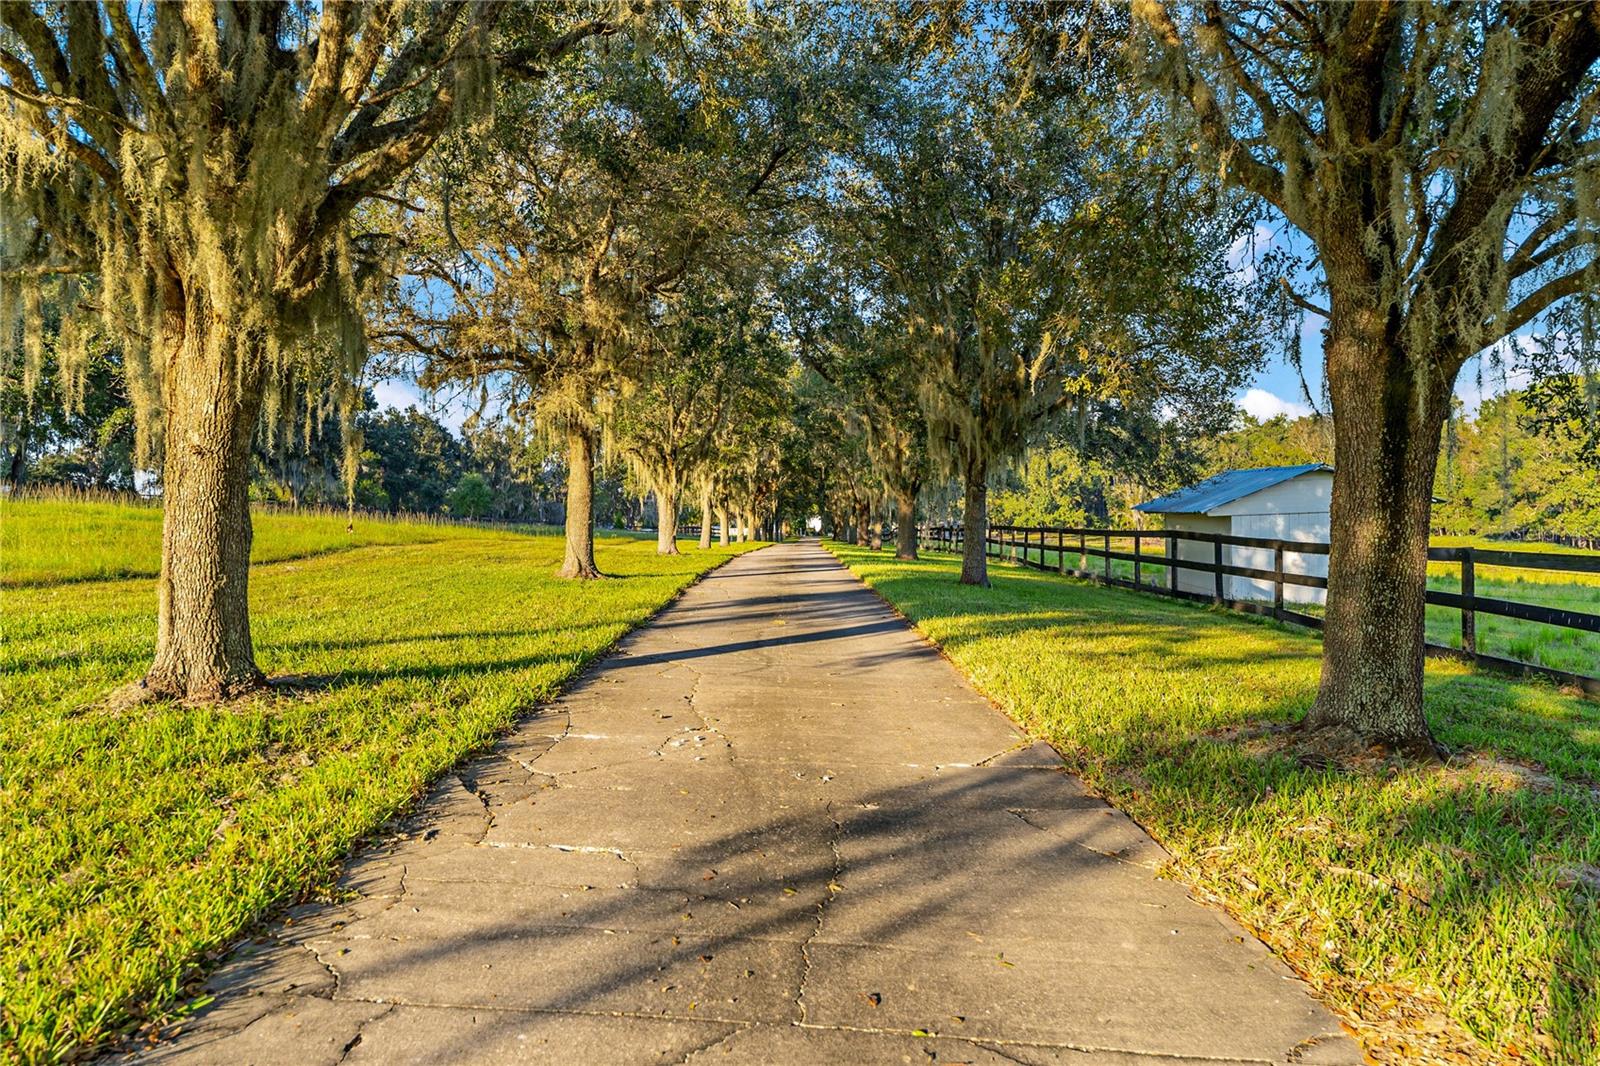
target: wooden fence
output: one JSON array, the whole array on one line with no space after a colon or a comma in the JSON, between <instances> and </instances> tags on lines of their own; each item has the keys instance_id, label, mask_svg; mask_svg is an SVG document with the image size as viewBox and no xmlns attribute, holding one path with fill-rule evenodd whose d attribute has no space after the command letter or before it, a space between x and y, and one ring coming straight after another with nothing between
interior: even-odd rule
<instances>
[{"instance_id":1,"label":"wooden fence","mask_svg":"<svg viewBox=\"0 0 1600 1066\"><path fill-rule=\"evenodd\" d=\"M996 525L987 529L985 554L1033 568L1187 600L1204 602L1320 630L1323 618L1285 606L1285 586L1327 589L1327 578L1285 568L1285 555L1327 556L1328 544L1176 530L1124 530ZM1489 614L1600 634L1600 615L1475 595L1475 569L1478 565L1578 573L1600 574L1600 556L1562 553L1520 552L1468 547L1432 547L1428 553L1429 561L1461 564L1461 592L1428 589L1426 603L1460 610L1461 648L1428 642L1429 655L1462 659L1503 672L1547 677L1600 697L1600 678L1484 653L1476 645L1476 616ZM964 548L964 530L958 526L919 527L919 545L928 549L959 552ZM1228 575L1272 583L1271 603L1227 597ZM1272 570L1235 565L1224 560L1224 547L1270 550L1274 561ZM1179 588L1179 570L1212 576L1210 594ZM1210 560L1179 556L1179 541L1210 545ZM1132 579L1113 573L1113 560L1132 563ZM1132 551L1114 548L1113 541L1131 542ZM1152 542L1161 546L1160 553L1144 548Z\"/></svg>"}]
</instances>

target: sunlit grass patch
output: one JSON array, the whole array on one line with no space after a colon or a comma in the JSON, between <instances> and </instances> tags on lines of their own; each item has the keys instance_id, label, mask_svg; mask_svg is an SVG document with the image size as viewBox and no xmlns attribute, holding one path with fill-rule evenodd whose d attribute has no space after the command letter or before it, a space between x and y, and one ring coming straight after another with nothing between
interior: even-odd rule
<instances>
[{"instance_id":1,"label":"sunlit grass patch","mask_svg":"<svg viewBox=\"0 0 1600 1066\"><path fill-rule=\"evenodd\" d=\"M160 571L161 510L157 506L95 500L22 498L0 500L0 587L157 575ZM256 564L299 558L370 545L427 543L492 534L492 530L415 521L358 516L351 522L344 514L328 511L288 512L258 511L251 517L254 531L251 559Z\"/></svg>"},{"instance_id":2,"label":"sunlit grass patch","mask_svg":"<svg viewBox=\"0 0 1600 1066\"><path fill-rule=\"evenodd\" d=\"M1055 744L1084 778L1148 828L1175 857L1172 874L1226 907L1286 959L1357 1028L1372 1054L1388 1062L1414 1062L1431 1052L1479 1061L1518 1057L1553 1064L1594 1063L1600 1055L1600 903L1587 879L1600 873L1600 704L1560 694L1545 684L1507 681L1450 661L1428 663L1427 710L1439 738L1461 755L1446 766L1329 763L1282 731L1311 705L1321 668L1317 635L1220 611L1004 565L992 566L989 591L956 585L958 562L948 555L898 563L887 554L830 544L854 571L901 610L991 697L1031 731Z\"/></svg>"},{"instance_id":3,"label":"sunlit grass patch","mask_svg":"<svg viewBox=\"0 0 1600 1066\"><path fill-rule=\"evenodd\" d=\"M328 881L349 848L418 798L429 782L470 751L481 748L699 574L750 545L659 558L652 540L602 535L597 560L614 579L577 585L553 577L563 549L560 537L423 527L439 543L375 545L258 567L250 585L258 659L268 674L308 674L326 679L325 686L298 695L252 698L221 707L161 703L114 711L97 703L108 690L137 677L153 655L156 603L150 579L75 582L0 591L5 638L0 650L0 857L0 1049L29 1061L77 1054L133 1020L177 1006L194 967L274 907Z\"/></svg>"}]
</instances>

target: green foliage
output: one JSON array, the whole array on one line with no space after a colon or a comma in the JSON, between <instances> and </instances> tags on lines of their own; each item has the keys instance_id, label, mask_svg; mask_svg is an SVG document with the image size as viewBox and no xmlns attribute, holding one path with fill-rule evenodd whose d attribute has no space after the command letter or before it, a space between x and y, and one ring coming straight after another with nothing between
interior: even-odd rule
<instances>
[{"instance_id":1,"label":"green foliage","mask_svg":"<svg viewBox=\"0 0 1600 1066\"><path fill-rule=\"evenodd\" d=\"M1092 423L1124 423L1130 436L1164 424L1198 431L1225 416L1228 395L1259 358L1258 324L1242 299L1244 283L1225 263L1242 217L1205 176L1176 161L1135 98L1116 90L1118 72L1106 64L1118 32L1111 22L1084 16L1086 62L1064 64L1042 79L1027 59L1030 37L1021 27L950 23L951 40L927 45L929 26L890 17L883 36L908 38L904 55L885 56L887 76L863 101L858 140L849 150L830 200L839 217L837 242L853 247L868 298L857 297L889 334L900 333L928 428L927 443L942 470L980 485L992 462L1011 456L1067 411L1085 439ZM1184 415L1182 419L1154 419L1159 404Z\"/></svg>"},{"instance_id":2,"label":"green foliage","mask_svg":"<svg viewBox=\"0 0 1600 1066\"><path fill-rule=\"evenodd\" d=\"M1085 457L1076 447L1053 444L1031 449L1009 470L989 496L990 518L999 524L1083 527L1127 526L1131 519L1131 505L1143 501L1129 496L1143 497L1137 482L1120 478L1113 467L1099 460Z\"/></svg>"},{"instance_id":3,"label":"green foliage","mask_svg":"<svg viewBox=\"0 0 1600 1066\"><path fill-rule=\"evenodd\" d=\"M267 671L335 679L296 695L267 695L224 707L162 703L119 710L97 704L110 688L138 677L152 655L154 590L150 580L86 582L5 592L6 638L0 652L8 696L0 712L0 753L7 785L0 793L0 891L7 909L0 951L6 986L0 1045L26 1060L75 1056L103 1042L127 1022L182 1008L192 997L191 975L277 905L330 889L343 856L425 794L429 782L470 752L484 747L700 573L744 547L658 558L651 542L602 537L598 557L616 580L589 585L580 598L552 575L563 549L559 537L412 526L422 544L393 543L256 569L252 577L258 655ZM95 537L138 544L136 555L155 558L159 533L151 510L98 511ZM269 557L296 555L317 521L286 516L258 524L257 546ZM82 576L60 570L40 580Z\"/></svg>"},{"instance_id":4,"label":"green foliage","mask_svg":"<svg viewBox=\"0 0 1600 1066\"><path fill-rule=\"evenodd\" d=\"M1282 414L1260 421L1247 413L1240 412L1234 427L1206 441L1203 473L1207 477L1227 470L1320 463L1333 465L1333 427L1330 419L1314 415L1291 419Z\"/></svg>"},{"instance_id":5,"label":"green foliage","mask_svg":"<svg viewBox=\"0 0 1600 1066\"><path fill-rule=\"evenodd\" d=\"M383 502L358 498L357 504L386 506L388 510L421 513L438 512L444 507L452 488L461 476L463 450L460 442L437 420L413 406L402 412L391 408L361 421L362 438L371 462L364 457L363 466L370 466L381 489Z\"/></svg>"},{"instance_id":6,"label":"green foliage","mask_svg":"<svg viewBox=\"0 0 1600 1066\"><path fill-rule=\"evenodd\" d=\"M1594 538L1600 535L1600 469L1585 460L1586 439L1549 426L1537 433L1536 410L1530 407L1526 393L1512 391L1485 400L1474 417L1458 417L1447 427L1434 488L1444 502L1434 506L1434 527L1447 534L1496 534L1526 537L1549 535Z\"/></svg>"},{"instance_id":7,"label":"green foliage","mask_svg":"<svg viewBox=\"0 0 1600 1066\"><path fill-rule=\"evenodd\" d=\"M1582 879L1600 865L1600 709L1542 686L1474 674L1458 663L1427 664L1426 709L1440 739L1461 754L1446 765L1342 765L1299 751L1278 728L1301 717L1316 694L1320 648L1314 636L1170 601L1006 567L994 567L990 591L958 586L949 556L905 564L876 553L834 548L854 571L901 610L988 695L1033 734L1051 742L1090 785L1146 827L1173 856L1172 875L1221 903L1301 973L1327 1002L1354 1022L1369 1047L1412 1062L1428 1047L1488 1062L1511 1054L1552 1066L1593 1062L1600 1032L1600 906Z\"/></svg>"},{"instance_id":8,"label":"green foliage","mask_svg":"<svg viewBox=\"0 0 1600 1066\"><path fill-rule=\"evenodd\" d=\"M449 502L449 510L452 515L470 518L481 518L488 513L494 501L492 491L483 476L476 472L468 472L462 476L450 493Z\"/></svg>"}]
</instances>

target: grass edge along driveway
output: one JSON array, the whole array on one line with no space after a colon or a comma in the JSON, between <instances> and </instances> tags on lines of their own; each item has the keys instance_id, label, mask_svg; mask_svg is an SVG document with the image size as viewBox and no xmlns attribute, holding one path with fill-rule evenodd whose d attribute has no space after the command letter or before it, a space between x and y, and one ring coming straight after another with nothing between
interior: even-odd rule
<instances>
[{"instance_id":1,"label":"grass edge along driveway","mask_svg":"<svg viewBox=\"0 0 1600 1066\"><path fill-rule=\"evenodd\" d=\"M1167 874L1225 908L1289 962L1356 1031L1374 1060L1389 1062L1534 1062L1565 1066L1600 1061L1600 715L1600 706L1538 683L1503 680L1455 663L1429 662L1426 710L1439 738L1460 755L1446 766L1341 765L1302 749L1281 727L1300 718L1315 695L1321 645L1315 636L1227 613L1009 566L992 565L990 591L956 585L960 560L943 554L908 563L866 549L829 543L830 550L932 640L978 687L1029 732L1056 745L1074 772L1141 823L1175 858Z\"/></svg>"},{"instance_id":2,"label":"grass edge along driveway","mask_svg":"<svg viewBox=\"0 0 1600 1066\"><path fill-rule=\"evenodd\" d=\"M755 544L657 557L653 540L602 535L596 555L611 579L577 585L553 577L563 549L560 537L448 530L436 544L368 546L253 569L251 591L258 661L270 675L306 674L331 680L298 696L279 694L210 707L163 703L112 711L97 702L109 689L138 677L153 652L156 595L149 579L93 581L3 591L6 639L0 646L0 855L0 1060L45 1061L81 1055L143 1019L170 1017L188 1007L195 975L273 908L330 886L346 853L424 795L431 782L470 753L482 749L700 575Z\"/></svg>"}]
</instances>

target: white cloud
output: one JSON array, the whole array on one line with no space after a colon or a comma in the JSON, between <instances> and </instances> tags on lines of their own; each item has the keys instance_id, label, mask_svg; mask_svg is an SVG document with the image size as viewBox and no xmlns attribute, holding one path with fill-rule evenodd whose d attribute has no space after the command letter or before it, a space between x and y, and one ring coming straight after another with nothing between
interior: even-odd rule
<instances>
[{"instance_id":1,"label":"white cloud","mask_svg":"<svg viewBox=\"0 0 1600 1066\"><path fill-rule=\"evenodd\" d=\"M423 392L412 380L403 378L390 378L374 382L372 387L375 401L379 410L390 407L403 411L408 408L415 407L433 417L453 432L459 434L465 420L477 409L477 395L467 390L455 390L432 393Z\"/></svg>"},{"instance_id":2,"label":"white cloud","mask_svg":"<svg viewBox=\"0 0 1600 1066\"><path fill-rule=\"evenodd\" d=\"M1252 388L1236 401L1237 406L1258 420L1266 420L1279 415L1286 415L1292 419L1311 414L1313 410L1306 404L1298 401L1286 400L1269 391L1259 388Z\"/></svg>"},{"instance_id":3,"label":"white cloud","mask_svg":"<svg viewBox=\"0 0 1600 1066\"><path fill-rule=\"evenodd\" d=\"M1261 250L1271 245L1275 236L1274 232L1268 225L1257 222L1250 233L1239 236L1228 249L1225 260L1229 268L1241 281L1250 282L1255 280L1257 272L1256 261Z\"/></svg>"},{"instance_id":4,"label":"white cloud","mask_svg":"<svg viewBox=\"0 0 1600 1066\"><path fill-rule=\"evenodd\" d=\"M382 380L375 383L373 387L374 398L379 409L393 407L400 410L419 405L421 401L420 394L412 383L393 380Z\"/></svg>"}]
</instances>

